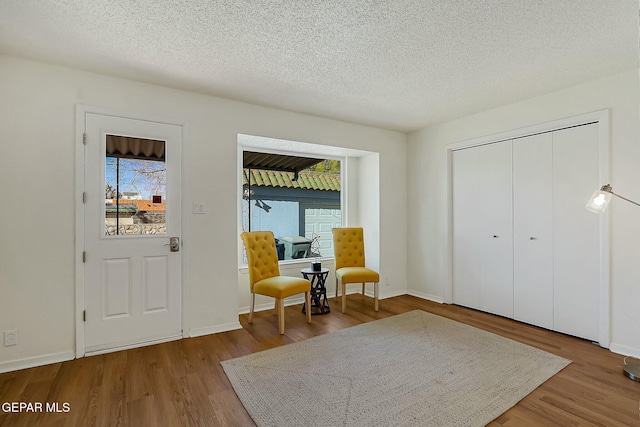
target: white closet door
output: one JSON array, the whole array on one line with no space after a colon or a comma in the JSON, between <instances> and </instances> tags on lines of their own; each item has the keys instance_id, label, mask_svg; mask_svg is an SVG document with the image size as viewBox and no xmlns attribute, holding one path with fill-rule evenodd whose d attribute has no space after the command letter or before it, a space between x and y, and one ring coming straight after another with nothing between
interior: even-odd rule
<instances>
[{"instance_id":1,"label":"white closet door","mask_svg":"<svg viewBox=\"0 0 640 427\"><path fill-rule=\"evenodd\" d=\"M478 156L479 148L470 148L452 152L452 159L453 245L453 303L475 309L480 309L480 262L479 253L480 249L478 240L480 219L476 212L481 201L478 192L478 183L479 169Z\"/></svg>"},{"instance_id":2,"label":"white closet door","mask_svg":"<svg viewBox=\"0 0 640 427\"><path fill-rule=\"evenodd\" d=\"M584 207L586 201L595 189L599 188L598 129L597 124L592 124L553 132L554 219L554 329L564 333L597 341L599 337L598 325L599 319L598 291L599 281L599 216L587 211Z\"/></svg>"},{"instance_id":3,"label":"white closet door","mask_svg":"<svg viewBox=\"0 0 640 427\"><path fill-rule=\"evenodd\" d=\"M478 164L480 171L478 178L478 203L476 210L480 223L478 229L480 234L479 239L481 310L507 317L513 317L513 231L512 208L512 144L510 140L498 143L486 145L478 148Z\"/></svg>"},{"instance_id":4,"label":"white closet door","mask_svg":"<svg viewBox=\"0 0 640 427\"><path fill-rule=\"evenodd\" d=\"M546 133L513 140L513 190L514 212L514 319L553 330L553 302L554 290L553 267L553 224L552 133Z\"/></svg>"}]
</instances>

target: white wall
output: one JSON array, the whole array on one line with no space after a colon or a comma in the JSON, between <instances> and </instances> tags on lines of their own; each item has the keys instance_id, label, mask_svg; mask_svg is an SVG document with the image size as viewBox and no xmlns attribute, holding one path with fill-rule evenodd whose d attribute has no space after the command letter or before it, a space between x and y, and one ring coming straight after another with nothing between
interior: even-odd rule
<instances>
[{"instance_id":1,"label":"white wall","mask_svg":"<svg viewBox=\"0 0 640 427\"><path fill-rule=\"evenodd\" d=\"M448 279L447 264L447 192L446 145L539 124L604 109L611 109L611 184L616 192L635 200L640 200L640 135L638 70L631 71L521 102L424 129L409 136L408 161L409 174L408 189L409 238L408 243L408 277L410 293L442 301L445 283ZM640 356L640 311L637 307L640 297L640 208L618 199L611 205L611 350Z\"/></svg>"},{"instance_id":2,"label":"white wall","mask_svg":"<svg viewBox=\"0 0 640 427\"><path fill-rule=\"evenodd\" d=\"M0 330L18 329L19 345L12 347L0 347L0 370L68 358L75 353L74 260L75 160L75 105L83 104L182 121L187 125L184 141L183 219L184 262L183 279L186 335L198 335L236 326L239 302L237 249L240 242L237 232L237 133L358 149L378 153L381 177L379 193L381 246L380 252L381 267L387 270L392 286L381 290L382 296L403 293L406 288L406 136L400 133L241 103L4 56L0 56L0 182L3 188L3 205L0 211ZM205 203L208 208L206 215L191 215L190 206L193 201Z\"/></svg>"},{"instance_id":3,"label":"white wall","mask_svg":"<svg viewBox=\"0 0 640 427\"><path fill-rule=\"evenodd\" d=\"M347 226L364 228L365 256L366 266L380 272L380 238L381 234L380 225L380 207L381 209L379 194L380 189L379 158L378 154L372 154L359 159L359 172L357 181L358 185L357 193L359 221L345 224Z\"/></svg>"}]
</instances>

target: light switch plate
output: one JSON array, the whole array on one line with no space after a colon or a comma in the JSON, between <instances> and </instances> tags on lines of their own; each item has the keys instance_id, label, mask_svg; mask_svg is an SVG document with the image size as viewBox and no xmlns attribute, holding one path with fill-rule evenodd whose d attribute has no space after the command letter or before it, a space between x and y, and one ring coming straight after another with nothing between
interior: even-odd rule
<instances>
[{"instance_id":1,"label":"light switch plate","mask_svg":"<svg viewBox=\"0 0 640 427\"><path fill-rule=\"evenodd\" d=\"M204 203L197 203L195 202L194 201L192 210L193 214L205 214L206 210L206 207Z\"/></svg>"}]
</instances>

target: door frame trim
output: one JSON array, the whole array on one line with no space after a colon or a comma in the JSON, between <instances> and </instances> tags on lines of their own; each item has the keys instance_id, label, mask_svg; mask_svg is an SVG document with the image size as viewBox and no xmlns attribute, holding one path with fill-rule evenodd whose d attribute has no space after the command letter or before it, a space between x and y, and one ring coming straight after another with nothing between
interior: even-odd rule
<instances>
[{"instance_id":1,"label":"door frame trim","mask_svg":"<svg viewBox=\"0 0 640 427\"><path fill-rule=\"evenodd\" d=\"M447 260L446 279L443 286L443 301L448 304L453 304L453 182L452 153L457 150L503 141L590 123L597 122L599 135L599 178L603 186L610 181L610 109L604 109L579 115L505 131L490 135L460 141L447 144L443 147L443 160L446 167L446 180L447 201L446 208L447 230L446 248ZM598 344L605 349L610 347L610 301L611 297L610 284L610 209L600 215L599 234L599 259L600 271L598 295L598 315L599 335Z\"/></svg>"},{"instance_id":2,"label":"door frame trim","mask_svg":"<svg viewBox=\"0 0 640 427\"><path fill-rule=\"evenodd\" d=\"M75 139L76 143L75 158L75 358L88 356L85 347L85 326L83 315L85 308L85 280L83 256L85 249L85 232L83 195L85 190L85 156L84 135L86 128L86 115L90 113L136 120L146 121L178 126L182 127L181 160L181 214L180 227L182 243L181 252L181 277L180 281L181 293L181 313L182 337L187 336L188 327L185 314L187 291L185 284L185 271L184 266L188 264L188 246L184 244L188 227L185 206L187 196L185 191L188 187L185 183L187 178L184 165L186 150L185 142L187 131L186 121L123 110L82 104L76 104L76 132ZM112 351L120 350L122 348L116 348Z\"/></svg>"}]
</instances>

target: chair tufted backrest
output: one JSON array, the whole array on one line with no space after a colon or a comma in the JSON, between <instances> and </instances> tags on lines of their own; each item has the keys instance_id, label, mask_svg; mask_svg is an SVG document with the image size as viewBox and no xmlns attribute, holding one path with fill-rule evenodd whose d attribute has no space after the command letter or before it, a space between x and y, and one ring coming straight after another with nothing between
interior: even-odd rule
<instances>
[{"instance_id":1,"label":"chair tufted backrest","mask_svg":"<svg viewBox=\"0 0 640 427\"><path fill-rule=\"evenodd\" d=\"M352 227L350 228L335 228L332 230L333 234L335 262L335 268L338 269L344 267L365 267L364 241L363 234L363 228L359 227Z\"/></svg>"},{"instance_id":2,"label":"chair tufted backrest","mask_svg":"<svg viewBox=\"0 0 640 427\"><path fill-rule=\"evenodd\" d=\"M243 232L240 236L243 240L247 256L251 291L252 293L254 284L264 279L280 275L278 260L273 232L269 231L256 231L252 232Z\"/></svg>"}]
</instances>

